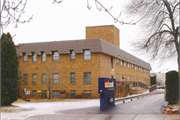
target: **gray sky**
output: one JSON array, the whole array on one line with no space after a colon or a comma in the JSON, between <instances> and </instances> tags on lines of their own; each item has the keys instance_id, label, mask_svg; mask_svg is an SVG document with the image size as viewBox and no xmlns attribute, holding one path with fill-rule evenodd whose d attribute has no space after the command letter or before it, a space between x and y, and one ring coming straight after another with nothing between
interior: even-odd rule
<instances>
[{"instance_id":1,"label":"gray sky","mask_svg":"<svg viewBox=\"0 0 180 120\"><path fill-rule=\"evenodd\" d=\"M91 7L90 11L87 7L87 0L65 0L59 4L53 4L53 0L29 0L26 7L25 12L22 17L22 20L27 19L33 15L34 16L30 23L23 24L19 24L18 28L14 28L14 24L10 24L7 28L3 29L5 33L9 31L12 36L17 35L12 39L16 45L20 43L39 42L49 41L72 40L85 39L85 26L113 25L116 26L120 31L120 48L131 54L144 60L145 61L150 63L152 67L152 70L157 72L161 71L161 72L169 70L178 70L177 60L175 59L171 61L167 62L163 65L159 66L159 63L151 61L143 55L138 54L132 50L132 46L128 43L137 35L133 33L138 30L139 27L136 25L122 25L119 23L115 23L114 21L104 10L98 11L94 2L94 0L89 0L89 4ZM122 4L124 4L124 0L118 1L120 0L98 0L102 3L108 8L113 7L111 11L114 16L118 16L122 8ZM124 17L122 12L122 16L120 19Z\"/></svg>"}]
</instances>

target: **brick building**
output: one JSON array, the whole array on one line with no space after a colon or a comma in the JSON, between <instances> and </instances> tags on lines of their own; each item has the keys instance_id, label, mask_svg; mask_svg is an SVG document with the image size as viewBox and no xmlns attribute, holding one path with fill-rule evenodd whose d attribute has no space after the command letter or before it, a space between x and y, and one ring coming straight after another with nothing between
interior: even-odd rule
<instances>
[{"instance_id":1,"label":"brick building","mask_svg":"<svg viewBox=\"0 0 180 120\"><path fill-rule=\"evenodd\" d=\"M24 95L24 89L30 91L31 97L35 96L39 94L43 97L49 96L49 95L53 98L76 97L86 97L99 98L98 89L98 78L103 77L114 78L122 84L123 83L127 82L131 83L131 89L135 89L138 85L144 88L150 87L150 79L149 77L151 68L150 64L124 51L119 48L119 31L113 24L108 26L86 27L86 39L82 40L61 41L47 42L31 43L19 44L18 46L17 52L19 60L19 95L22 96Z\"/></svg>"}]
</instances>

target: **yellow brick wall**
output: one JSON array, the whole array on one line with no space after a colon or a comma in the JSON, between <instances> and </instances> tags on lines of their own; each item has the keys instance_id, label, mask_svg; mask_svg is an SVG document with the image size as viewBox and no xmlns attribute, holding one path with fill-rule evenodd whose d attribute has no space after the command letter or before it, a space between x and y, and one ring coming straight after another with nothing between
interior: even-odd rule
<instances>
[{"instance_id":1,"label":"yellow brick wall","mask_svg":"<svg viewBox=\"0 0 180 120\"><path fill-rule=\"evenodd\" d=\"M35 63L32 62L32 56L28 56L28 62L23 62L22 56L19 60L20 60L20 65L19 63L22 72L22 76L24 74L28 74L28 85L23 85L22 83L19 89L20 96L23 96L23 91L25 87L27 89L25 90L30 90L31 94L33 90L48 90L47 86L41 84L41 77L42 73L44 73L52 75L52 73L59 73L60 77L60 84L56 85L55 86L51 88L51 93L52 93L53 90L64 90L67 92L65 93L61 93L60 96L61 98L67 95L65 94L71 92L71 90L76 90L76 95L81 95L84 91L85 90L91 90L93 99L94 98L99 98L98 89L98 78L101 77L106 77L110 78L112 74L114 79L116 79L116 74L119 74L120 79L121 78L121 74L126 75L128 81L128 75L133 76L135 81L135 76L143 78L147 78L145 79L147 80L142 82L146 84L150 84L149 73L145 73L137 70L128 68L127 65L124 67L120 65L116 65L115 61L115 57L113 60L113 64L114 72L112 72L111 67L111 56L106 55L102 53L91 53L91 60L87 61L83 61L83 54L76 54L75 61L70 61L70 54L66 54L60 55L60 60L57 62L52 61L52 55L47 55L46 58L46 62L41 62L41 56L37 55L37 62ZM91 83L89 84L85 84L84 81L84 77L83 73L85 72L91 72ZM76 83L70 83L70 73L73 73L71 72L75 73L76 77L75 79ZM32 74L37 74L37 83L36 85L32 85ZM52 98L52 94L51 95L51 99Z\"/></svg>"},{"instance_id":2,"label":"yellow brick wall","mask_svg":"<svg viewBox=\"0 0 180 120\"><path fill-rule=\"evenodd\" d=\"M24 74L28 74L28 85L21 85L20 88L19 93L20 91L20 96L23 96L23 89L26 88L26 90L30 90L32 94L32 90L48 90L46 86L41 84L41 77L42 73L50 74L55 73L59 73L60 77L60 83L59 85L55 85L51 90L66 90L66 92L71 92L71 90L76 90L76 95L80 95L82 94L84 90L91 90L92 94L92 97L98 98L100 96L96 93L98 92L97 87L98 89L98 79L97 79L100 75L100 60L99 53L95 53L91 54L91 60L87 61L83 61L83 54L76 54L76 60L74 61L70 61L70 56L69 54L65 55L60 55L60 61L58 62L52 62L52 56L47 54L46 58L46 62L41 62L41 56L37 56L37 62L35 63L32 62L32 57L30 56L28 57L28 61L27 63L23 62L22 56L20 59L20 68L22 68L22 75ZM85 84L84 81L84 72L91 72L91 84ZM70 73L74 72L76 76L76 83L71 84L70 81ZM37 83L36 85L32 85L32 74L36 74L35 73L37 74ZM49 69L46 68L49 67ZM50 61L49 63L47 62Z\"/></svg>"},{"instance_id":3,"label":"yellow brick wall","mask_svg":"<svg viewBox=\"0 0 180 120\"><path fill-rule=\"evenodd\" d=\"M100 26L86 27L86 39L93 39L100 38L118 47L118 49L120 45L119 44L120 40L119 42L119 29L118 29L114 26L112 25L108 25L110 26Z\"/></svg>"}]
</instances>

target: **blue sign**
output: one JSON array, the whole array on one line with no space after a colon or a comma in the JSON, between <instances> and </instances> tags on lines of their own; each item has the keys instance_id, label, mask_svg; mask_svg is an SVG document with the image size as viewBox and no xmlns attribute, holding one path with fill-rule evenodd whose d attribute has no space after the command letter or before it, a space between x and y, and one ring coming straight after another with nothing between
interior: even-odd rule
<instances>
[{"instance_id":1,"label":"blue sign","mask_svg":"<svg viewBox=\"0 0 180 120\"><path fill-rule=\"evenodd\" d=\"M110 106L114 106L115 104L115 99L114 101L115 97L116 85L116 80L111 78L98 78L98 92L100 95L100 110L104 110L110 107Z\"/></svg>"},{"instance_id":2,"label":"blue sign","mask_svg":"<svg viewBox=\"0 0 180 120\"><path fill-rule=\"evenodd\" d=\"M115 90L116 86L116 83L115 85L116 81L117 80L110 78L99 78L98 81L98 86L99 90L98 88L98 93L102 94L107 93L115 93L116 89Z\"/></svg>"}]
</instances>

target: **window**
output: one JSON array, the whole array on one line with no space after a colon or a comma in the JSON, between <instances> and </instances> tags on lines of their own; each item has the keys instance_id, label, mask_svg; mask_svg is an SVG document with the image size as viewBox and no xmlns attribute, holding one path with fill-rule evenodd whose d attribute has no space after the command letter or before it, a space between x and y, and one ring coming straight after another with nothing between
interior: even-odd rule
<instances>
[{"instance_id":1,"label":"window","mask_svg":"<svg viewBox=\"0 0 180 120\"><path fill-rule=\"evenodd\" d=\"M36 74L32 74L32 84L36 84L37 82L37 75Z\"/></svg>"},{"instance_id":2,"label":"window","mask_svg":"<svg viewBox=\"0 0 180 120\"><path fill-rule=\"evenodd\" d=\"M53 91L53 98L59 98L60 96L60 92L58 91Z\"/></svg>"},{"instance_id":3,"label":"window","mask_svg":"<svg viewBox=\"0 0 180 120\"><path fill-rule=\"evenodd\" d=\"M119 74L116 74L116 81L119 81Z\"/></svg>"},{"instance_id":4,"label":"window","mask_svg":"<svg viewBox=\"0 0 180 120\"><path fill-rule=\"evenodd\" d=\"M123 75L121 75L121 81L123 81Z\"/></svg>"},{"instance_id":5,"label":"window","mask_svg":"<svg viewBox=\"0 0 180 120\"><path fill-rule=\"evenodd\" d=\"M53 84L59 84L59 74L55 73L53 73Z\"/></svg>"},{"instance_id":6,"label":"window","mask_svg":"<svg viewBox=\"0 0 180 120\"><path fill-rule=\"evenodd\" d=\"M35 53L36 52L32 52L32 61L35 62L37 61L37 57Z\"/></svg>"},{"instance_id":7,"label":"window","mask_svg":"<svg viewBox=\"0 0 180 120\"><path fill-rule=\"evenodd\" d=\"M36 89L35 91L34 89L32 92L32 97L35 97L37 93Z\"/></svg>"},{"instance_id":8,"label":"window","mask_svg":"<svg viewBox=\"0 0 180 120\"><path fill-rule=\"evenodd\" d=\"M29 84L27 82L27 74L24 74L23 77L23 81L24 85L25 85Z\"/></svg>"},{"instance_id":9,"label":"window","mask_svg":"<svg viewBox=\"0 0 180 120\"><path fill-rule=\"evenodd\" d=\"M46 84L46 74L42 74L42 84Z\"/></svg>"},{"instance_id":10,"label":"window","mask_svg":"<svg viewBox=\"0 0 180 120\"><path fill-rule=\"evenodd\" d=\"M111 68L113 68L113 57L111 57Z\"/></svg>"},{"instance_id":11,"label":"window","mask_svg":"<svg viewBox=\"0 0 180 120\"><path fill-rule=\"evenodd\" d=\"M23 61L26 62L28 61L28 57L25 52L24 54L23 52Z\"/></svg>"},{"instance_id":12,"label":"window","mask_svg":"<svg viewBox=\"0 0 180 120\"><path fill-rule=\"evenodd\" d=\"M71 50L70 53L70 57L71 61L74 61L75 59L75 54L74 50Z\"/></svg>"},{"instance_id":13,"label":"window","mask_svg":"<svg viewBox=\"0 0 180 120\"><path fill-rule=\"evenodd\" d=\"M71 73L71 83L75 83L75 73Z\"/></svg>"},{"instance_id":14,"label":"window","mask_svg":"<svg viewBox=\"0 0 180 120\"><path fill-rule=\"evenodd\" d=\"M134 81L134 77L132 77L132 81Z\"/></svg>"},{"instance_id":15,"label":"window","mask_svg":"<svg viewBox=\"0 0 180 120\"><path fill-rule=\"evenodd\" d=\"M126 81L126 74L124 77L124 81Z\"/></svg>"},{"instance_id":16,"label":"window","mask_svg":"<svg viewBox=\"0 0 180 120\"><path fill-rule=\"evenodd\" d=\"M118 75L118 82L119 80L119 73Z\"/></svg>"},{"instance_id":17,"label":"window","mask_svg":"<svg viewBox=\"0 0 180 120\"><path fill-rule=\"evenodd\" d=\"M121 62L121 66L123 66L124 61L122 59Z\"/></svg>"},{"instance_id":18,"label":"window","mask_svg":"<svg viewBox=\"0 0 180 120\"><path fill-rule=\"evenodd\" d=\"M135 70L138 70L138 68L139 67L135 66Z\"/></svg>"},{"instance_id":19,"label":"window","mask_svg":"<svg viewBox=\"0 0 180 120\"><path fill-rule=\"evenodd\" d=\"M46 90L42 90L41 98L47 98L46 94Z\"/></svg>"},{"instance_id":20,"label":"window","mask_svg":"<svg viewBox=\"0 0 180 120\"><path fill-rule=\"evenodd\" d=\"M76 92L75 90L71 90L71 98L75 98Z\"/></svg>"},{"instance_id":21,"label":"window","mask_svg":"<svg viewBox=\"0 0 180 120\"><path fill-rule=\"evenodd\" d=\"M118 74L116 74L116 81L118 81Z\"/></svg>"},{"instance_id":22,"label":"window","mask_svg":"<svg viewBox=\"0 0 180 120\"><path fill-rule=\"evenodd\" d=\"M46 54L43 52L41 52L41 61L44 62L46 61Z\"/></svg>"},{"instance_id":23,"label":"window","mask_svg":"<svg viewBox=\"0 0 180 120\"><path fill-rule=\"evenodd\" d=\"M124 67L126 67L126 62L124 60Z\"/></svg>"},{"instance_id":24,"label":"window","mask_svg":"<svg viewBox=\"0 0 180 120\"><path fill-rule=\"evenodd\" d=\"M91 96L91 90L84 90L84 97L86 98L90 98Z\"/></svg>"},{"instance_id":25,"label":"window","mask_svg":"<svg viewBox=\"0 0 180 120\"><path fill-rule=\"evenodd\" d=\"M52 60L55 61L59 61L59 53L57 51L53 51L52 54L52 58L53 56Z\"/></svg>"},{"instance_id":26,"label":"window","mask_svg":"<svg viewBox=\"0 0 180 120\"><path fill-rule=\"evenodd\" d=\"M132 63L132 69L134 69L134 65Z\"/></svg>"},{"instance_id":27,"label":"window","mask_svg":"<svg viewBox=\"0 0 180 120\"><path fill-rule=\"evenodd\" d=\"M119 65L119 60L120 59L116 58L116 65Z\"/></svg>"},{"instance_id":28,"label":"window","mask_svg":"<svg viewBox=\"0 0 180 120\"><path fill-rule=\"evenodd\" d=\"M128 76L128 81L130 81L130 76Z\"/></svg>"},{"instance_id":29,"label":"window","mask_svg":"<svg viewBox=\"0 0 180 120\"><path fill-rule=\"evenodd\" d=\"M83 51L84 55L84 60L91 60L91 54L90 50L85 50Z\"/></svg>"},{"instance_id":30,"label":"window","mask_svg":"<svg viewBox=\"0 0 180 120\"><path fill-rule=\"evenodd\" d=\"M91 83L91 73L89 72L85 73L84 74L84 83Z\"/></svg>"}]
</instances>

